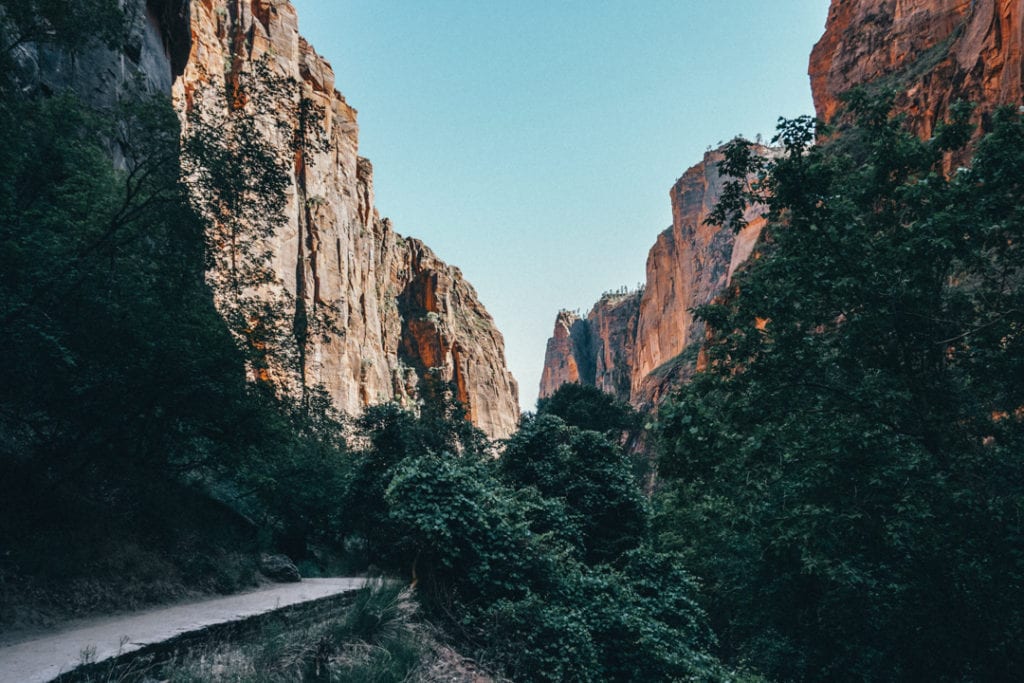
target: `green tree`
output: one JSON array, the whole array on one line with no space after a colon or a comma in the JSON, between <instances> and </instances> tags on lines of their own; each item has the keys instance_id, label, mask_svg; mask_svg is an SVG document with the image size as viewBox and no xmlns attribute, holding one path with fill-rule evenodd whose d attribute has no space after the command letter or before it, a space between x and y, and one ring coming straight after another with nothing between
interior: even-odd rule
<instances>
[{"instance_id":1,"label":"green tree","mask_svg":"<svg viewBox=\"0 0 1024 683\"><path fill-rule=\"evenodd\" d=\"M368 562L393 564L403 572L409 567L400 565L409 559L395 549L394 540L398 532L391 517L385 493L400 466L408 459L454 453L470 464L488 457L490 446L484 434L465 419L463 409L447 386L434 375L424 377L422 385L425 398L418 415L394 403L387 403L368 407L355 422L358 433L364 437L367 446L351 452L346 470L346 492L342 505L345 510L345 524L347 532L358 545L365 545Z\"/></svg>"},{"instance_id":2,"label":"green tree","mask_svg":"<svg viewBox=\"0 0 1024 683\"><path fill-rule=\"evenodd\" d=\"M620 446L598 432L571 427L554 415L542 414L535 418L525 417L518 432L509 439L498 463L498 468L504 480L517 487L535 487L543 497L561 499L583 543L580 549L587 563L615 562L621 553L642 543L647 531L647 514L646 502L632 473L631 463Z\"/></svg>"},{"instance_id":3,"label":"green tree","mask_svg":"<svg viewBox=\"0 0 1024 683\"><path fill-rule=\"evenodd\" d=\"M539 399L537 406L537 415L549 414L557 416L572 426L618 437L621 433L636 429L640 426L640 416L630 405L593 386L576 383L562 384L550 397Z\"/></svg>"},{"instance_id":4,"label":"green tree","mask_svg":"<svg viewBox=\"0 0 1024 683\"><path fill-rule=\"evenodd\" d=\"M952 121L926 142L905 133L885 105L855 93L849 103L859 125L828 144L811 146L815 131L811 119L782 122L779 139L788 151L752 189L733 182L716 219L730 224L747 201L764 202L770 217L756 259L738 274L727 298L697 312L715 330L707 348L710 367L661 412L662 474L673 482L660 502L662 539L683 552L687 563L706 583L712 620L727 656L784 679L1003 680L1021 665L1020 536L1023 375L1021 221L1022 124L1015 112L1001 112L969 168L943 174L944 154L969 138L966 107L956 107ZM739 141L729 155L738 179L755 170Z\"/></svg>"},{"instance_id":5,"label":"green tree","mask_svg":"<svg viewBox=\"0 0 1024 683\"><path fill-rule=\"evenodd\" d=\"M245 382L247 358L216 308L208 274L211 242L208 226L194 205L196 187L183 184L179 119L165 97L125 97L117 108L94 110L67 92L48 97L29 89L4 87L0 93L0 122L12 137L0 152L0 339L8 358L0 372L0 531L7 554L0 572L32 572L33 538L65 538L60 551L49 550L50 564L80 573L101 564L116 541L93 544L98 528L84 520L104 519L122 540L165 553L184 534L211 539L225 530L196 526L213 523L235 528L235 539L252 529L238 511L267 526L280 543L304 549L307 539L330 539L337 528L344 448L340 423L316 390L293 402ZM4 39L25 22L41 28L30 40L59 49L92 48L88 20L73 26L61 22L98 3L78 3L57 21L48 15L69 3L30 3L7 9ZM279 185L265 183L246 186L243 214ZM218 178L235 160L213 156L204 158ZM183 565L181 573L204 581L217 572L195 572ZM167 523L175 514L183 520L180 530ZM78 39L64 33L81 29Z\"/></svg>"}]
</instances>

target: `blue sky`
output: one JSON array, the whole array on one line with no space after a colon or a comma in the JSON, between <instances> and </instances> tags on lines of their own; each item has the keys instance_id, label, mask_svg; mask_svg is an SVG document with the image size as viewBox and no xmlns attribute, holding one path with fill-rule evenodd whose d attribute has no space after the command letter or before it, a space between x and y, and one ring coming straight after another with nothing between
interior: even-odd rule
<instances>
[{"instance_id":1,"label":"blue sky","mask_svg":"<svg viewBox=\"0 0 1024 683\"><path fill-rule=\"evenodd\" d=\"M677 177L701 158L706 148L739 134L772 136L777 118L813 113L807 70L809 51L823 31L829 0L633 0L515 0L295 0L301 31L336 70L336 86L359 112L360 152L374 163L377 206L402 234L420 238L448 262L462 268L505 337L508 365L519 382L523 409L533 409L547 340L559 308L588 310L603 291L643 282L647 251L672 218L667 192Z\"/></svg>"}]
</instances>

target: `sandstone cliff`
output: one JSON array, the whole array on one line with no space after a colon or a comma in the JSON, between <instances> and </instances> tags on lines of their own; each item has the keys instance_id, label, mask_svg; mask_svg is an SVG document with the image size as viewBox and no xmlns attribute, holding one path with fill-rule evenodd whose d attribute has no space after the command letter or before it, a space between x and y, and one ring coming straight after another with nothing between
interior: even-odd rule
<instances>
[{"instance_id":1,"label":"sandstone cliff","mask_svg":"<svg viewBox=\"0 0 1024 683\"><path fill-rule=\"evenodd\" d=\"M606 294L593 307L586 318L581 318L571 311L562 311L557 316L553 335L548 341L539 394L540 398L550 396L561 385L567 383L580 383L595 386L625 401L629 400L633 373L634 349L641 291L628 293Z\"/></svg>"},{"instance_id":2,"label":"sandstone cliff","mask_svg":"<svg viewBox=\"0 0 1024 683\"><path fill-rule=\"evenodd\" d=\"M74 55L26 44L15 55L20 81L45 93L71 89L98 106L108 106L140 92L171 94L187 137L198 121L217 131L245 130L286 169L281 210L257 205L251 215L265 210L268 224L248 253L265 257L265 280L245 293L257 302L286 304L280 332L289 339L278 347L266 342L272 368L253 368L254 374L296 394L303 387L323 386L338 409L352 414L371 404L392 400L414 405L427 372L453 385L471 420L493 438L508 436L518 423L517 387L505 364L503 337L459 269L447 265L420 242L400 236L374 208L372 164L359 156L356 112L335 88L332 67L299 35L296 12L287 0L135 0L124 4L134 26L124 52L98 48ZM221 299L217 304L228 317L235 312ZM249 317L245 323L254 328L261 322Z\"/></svg>"},{"instance_id":3,"label":"sandstone cliff","mask_svg":"<svg viewBox=\"0 0 1024 683\"><path fill-rule=\"evenodd\" d=\"M539 397L549 396L565 381L595 385L640 408L656 404L672 386L690 376L696 359L696 348L703 337L703 324L693 319L692 308L708 303L725 289L737 267L749 258L764 223L757 209L748 212L748 225L740 234L704 223L721 195L724 179L718 172L724 156L722 149L708 152L702 162L687 170L670 190L673 225L661 233L648 255L645 286L637 293L602 297L584 321L564 312L557 318L554 336L549 339ZM758 147L762 156L774 153L769 148Z\"/></svg>"},{"instance_id":4,"label":"sandstone cliff","mask_svg":"<svg viewBox=\"0 0 1024 683\"><path fill-rule=\"evenodd\" d=\"M906 114L913 132L928 138L956 100L967 100L980 104L974 115L984 131L990 111L998 105L1024 105L1024 4L1018 0L832 0L825 33L812 52L809 70L817 116L831 121L841 109L840 95L859 85L896 91L896 111ZM763 225L757 218L738 236L704 224L704 219L720 195L722 179L716 174L721 152L713 152L683 175L672 189L673 225L659 236L648 257L646 286L640 299L638 317L614 334L594 327L588 315L586 330L573 329L572 336L590 339L590 344L621 345L622 353L629 356L629 394L613 391L639 407L656 404L668 389L693 373L704 326L693 318L691 308L706 303L725 288L736 268L751 256ZM562 381L588 382L587 376L597 376L594 354L573 357L576 374L558 372L566 361L567 345L557 339L566 334L556 326L556 335L549 344L540 396L550 395Z\"/></svg>"},{"instance_id":5,"label":"sandstone cliff","mask_svg":"<svg viewBox=\"0 0 1024 683\"><path fill-rule=\"evenodd\" d=\"M353 414L368 405L389 400L415 401L418 383L428 370L453 383L473 422L494 438L511 434L518 420L517 387L505 365L503 339L461 271L442 262L421 242L400 237L374 207L371 164L359 156L356 112L335 88L332 67L299 35L295 10L287 0L192 0L190 16L191 48L181 76L175 80L172 95L186 125L198 114L202 120L230 124L233 117L252 117L266 142L289 166L283 219L264 239L275 281L257 293L267 299L281 295L293 306L300 367L292 384L324 387L338 408ZM273 88L243 90L240 84L245 79L276 83ZM330 321L328 334L310 326L318 313Z\"/></svg>"},{"instance_id":6,"label":"sandstone cliff","mask_svg":"<svg viewBox=\"0 0 1024 683\"><path fill-rule=\"evenodd\" d=\"M587 320L581 318L574 312L563 310L557 314L554 331L547 344L538 397L543 398L551 395L563 383L581 383L580 366L592 370L590 349L591 331Z\"/></svg>"},{"instance_id":7,"label":"sandstone cliff","mask_svg":"<svg viewBox=\"0 0 1024 683\"><path fill-rule=\"evenodd\" d=\"M809 70L817 116L830 121L841 108L839 96L855 86L871 84L897 91L896 110L907 114L914 133L929 138L937 123L942 121L951 103L962 99L980 104L976 115L984 127L993 106L1024 104L1022 45L1024 41L1024 5L1018 0L832 0L825 32L811 54Z\"/></svg>"}]
</instances>

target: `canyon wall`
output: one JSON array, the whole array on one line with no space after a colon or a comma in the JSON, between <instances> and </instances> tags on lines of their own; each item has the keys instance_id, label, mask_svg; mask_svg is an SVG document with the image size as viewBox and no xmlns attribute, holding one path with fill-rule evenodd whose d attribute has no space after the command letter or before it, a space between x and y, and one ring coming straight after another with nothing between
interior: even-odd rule
<instances>
[{"instance_id":1,"label":"canyon wall","mask_svg":"<svg viewBox=\"0 0 1024 683\"><path fill-rule=\"evenodd\" d=\"M580 369L593 370L590 348L591 338L591 330L587 320L578 316L575 312L563 310L557 314L553 333L547 343L544 363L538 397L543 398L551 395L563 383L581 383ZM583 384L592 384L584 379Z\"/></svg>"},{"instance_id":2,"label":"canyon wall","mask_svg":"<svg viewBox=\"0 0 1024 683\"><path fill-rule=\"evenodd\" d=\"M143 94L170 93L174 79L183 72L191 41L191 31L189 25L189 0L133 0L125 3L127 39L123 51L94 46L71 53L48 44L29 41L19 42L13 47L11 55L15 71L15 78L25 90L47 96L69 90L94 107L108 108L127 98Z\"/></svg>"},{"instance_id":3,"label":"canyon wall","mask_svg":"<svg viewBox=\"0 0 1024 683\"><path fill-rule=\"evenodd\" d=\"M906 114L913 131L923 138L930 137L936 125L944 119L950 104L960 99L979 103L975 119L985 128L988 114L996 105L1024 105L1022 46L1024 42L1024 4L1017 0L833 0L824 34L813 50L808 68L818 117L831 121L841 108L840 95L857 86L867 85L896 91L896 110Z\"/></svg>"},{"instance_id":4,"label":"canyon wall","mask_svg":"<svg viewBox=\"0 0 1024 683\"><path fill-rule=\"evenodd\" d=\"M409 404L417 399L417 386L428 372L453 385L471 420L492 437L505 437L515 429L518 419L517 387L505 364L503 339L473 289L459 270L444 263L419 241L401 237L374 207L372 165L358 155L357 113L334 87L334 74L329 64L299 35L296 12L287 0L193 0L190 13L191 47L182 75L173 82L173 99L187 127L190 121L231 122L232 117L251 117L278 158L288 160L288 184L282 221L265 240L276 281L256 294L270 298L281 295L296 308L293 318L299 339L299 365L291 384L323 387L339 409L355 414L368 405L393 400ZM310 327L319 314L330 321L327 334ZM272 88L245 89L245 81L274 84Z\"/></svg>"},{"instance_id":5,"label":"canyon wall","mask_svg":"<svg viewBox=\"0 0 1024 683\"><path fill-rule=\"evenodd\" d=\"M639 292L604 296L584 319L563 311L557 318L553 337L549 339L540 389L541 399L553 393L563 382L577 382L594 385L642 409L656 404L668 390L693 372L697 347L705 334L703 324L694 318L691 309L709 302L727 287L735 270L750 257L764 223L757 208L747 212L748 226L739 233L704 223L720 198L725 180L718 171L725 155L722 149L708 152L700 163L687 170L670 189L673 224L660 235L648 254L645 285ZM774 154L774 150L759 146L756 151L765 157Z\"/></svg>"},{"instance_id":6,"label":"canyon wall","mask_svg":"<svg viewBox=\"0 0 1024 683\"><path fill-rule=\"evenodd\" d=\"M516 428L519 414L516 382L506 368L503 339L463 273L441 260L420 241L401 237L374 207L372 164L359 156L356 111L335 88L332 67L299 35L296 11L287 0L135 0L124 5L134 25L124 51L95 47L75 55L29 44L17 47L18 79L45 94L70 89L96 106L109 106L140 93L169 94L180 115L186 140L200 125L230 141L228 132L247 122L253 139L235 138L262 147L284 171L282 191L267 201L283 200L279 211L267 205L268 226L248 252L265 260L267 277L243 291L253 310L263 304L285 306L278 336L288 340L279 348L267 342L268 367L251 369L255 379L271 380L284 391L297 395L306 387L323 387L337 408L354 415L369 405L392 400L414 407L427 376L449 383L472 421L492 438L506 437ZM214 286L215 300L227 319L236 312ZM193 184L197 206L209 208L209 198ZM261 321L252 316L239 327L256 328ZM219 275L215 266L208 277L213 283ZM212 226L221 217L210 215ZM227 249L227 240L214 240Z\"/></svg>"},{"instance_id":7,"label":"canyon wall","mask_svg":"<svg viewBox=\"0 0 1024 683\"><path fill-rule=\"evenodd\" d=\"M593 307L585 319L570 311L561 311L556 318L554 334L548 341L539 394L540 399L549 396L564 383L580 383L595 386L625 401L630 399L635 353L636 330L642 291L605 294Z\"/></svg>"},{"instance_id":8,"label":"canyon wall","mask_svg":"<svg viewBox=\"0 0 1024 683\"><path fill-rule=\"evenodd\" d=\"M955 100L978 102L974 116L982 131L986 130L992 109L1001 105L1024 106L1024 3L1019 0L832 0L824 34L811 53L809 73L818 118L833 120L841 110L841 95L857 86L896 92L895 110L905 115L912 130L921 137L930 137ZM639 297L638 315L614 330L594 325L595 313L567 328L560 315L546 358L540 396L550 395L562 382L573 381L596 384L596 360L592 351L569 358L567 354L582 345L565 343L568 338L588 339L588 350L597 345L618 349L616 356L630 358L619 366L630 373L629 392L616 387L612 392L639 407L654 406L667 391L694 373L704 325L693 319L691 308L708 302L726 287L736 269L752 255L763 224L757 215L739 236L703 223L720 196L722 180L717 171L722 151L715 151L683 175L672 188L673 225L660 235L648 256L646 285ZM966 162L968 153L954 161Z\"/></svg>"}]
</instances>

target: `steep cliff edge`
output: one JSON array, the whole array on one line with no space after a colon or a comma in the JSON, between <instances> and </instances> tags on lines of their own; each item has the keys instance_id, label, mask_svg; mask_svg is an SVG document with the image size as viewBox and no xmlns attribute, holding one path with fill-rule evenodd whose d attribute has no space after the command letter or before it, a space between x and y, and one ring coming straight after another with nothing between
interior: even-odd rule
<instances>
[{"instance_id":1,"label":"steep cliff edge","mask_svg":"<svg viewBox=\"0 0 1024 683\"><path fill-rule=\"evenodd\" d=\"M254 310L280 308L275 333L250 343L269 355L267 367L251 367L255 377L270 380L295 395L305 387L323 387L337 408L354 415L366 406L391 400L414 406L419 382L429 373L452 385L472 421L493 438L508 436L518 424L517 385L506 367L503 337L460 270L446 264L420 242L400 236L374 208L372 164L359 156L356 112L335 88L331 66L299 35L297 13L287 0L134 0L123 5L130 20L129 40L123 51L96 47L75 55L30 43L17 46L13 56L19 82L44 94L71 90L93 105L106 108L145 92L171 94L187 139L201 125L221 145L222 158L232 154L231 143L261 148L284 172L272 195L261 196L242 181L241 202L211 200L207 191L240 181L226 173L205 184L193 182L193 196L214 225L235 219L232 233L211 238L218 247L210 274L218 306L235 328L256 328L268 321ZM247 258L260 261L259 266L237 266L249 276L238 298L246 300L248 307L231 306L216 283L223 269ZM265 223L253 229L246 249L235 247L237 229L252 217ZM245 164L236 164L234 176L251 173Z\"/></svg>"},{"instance_id":2,"label":"steep cliff edge","mask_svg":"<svg viewBox=\"0 0 1024 683\"><path fill-rule=\"evenodd\" d=\"M294 392L303 386L323 386L337 407L352 414L368 405L390 400L415 401L418 381L431 369L453 385L475 424L494 438L511 434L518 420L517 387L505 365L503 339L461 271L445 264L420 242L401 238L374 208L371 164L358 156L356 112L334 88L334 71L299 34L296 12L287 0L193 0L190 10L190 52L171 92L186 126L196 120L229 125L233 118L249 116L274 155L289 162L282 221L263 237L274 282L257 287L256 297L282 300L293 306L298 365L279 357L278 363L294 371L284 383ZM331 322L319 329L312 327L318 315ZM243 89L245 79L266 87Z\"/></svg>"},{"instance_id":3,"label":"steep cliff edge","mask_svg":"<svg viewBox=\"0 0 1024 683\"><path fill-rule=\"evenodd\" d=\"M592 355L589 351L591 335L590 325L586 319L582 319L575 312L563 310L557 314L553 333L547 343L539 393L540 399L549 396L564 383L581 383L580 366L592 369Z\"/></svg>"},{"instance_id":4,"label":"steep cliff edge","mask_svg":"<svg viewBox=\"0 0 1024 683\"><path fill-rule=\"evenodd\" d=\"M703 161L686 171L670 190L673 220L672 226L661 234L649 253L646 270L646 284L640 304L631 389L631 402L638 406L649 405L657 401L684 369L673 365L692 366L692 360L676 362L686 349L703 340L704 324L693 317L692 309L708 303L726 288L734 272L750 256L764 224L758 209L748 211L748 226L738 233L705 222L721 196L725 180L719 170L724 157L723 149L706 152ZM757 147L758 153L767 157L773 153L768 147Z\"/></svg>"},{"instance_id":5,"label":"steep cliff edge","mask_svg":"<svg viewBox=\"0 0 1024 683\"><path fill-rule=\"evenodd\" d=\"M693 318L692 308L708 303L728 285L735 270L750 257L764 223L757 210L748 212L749 225L739 233L704 223L720 197L725 179L718 172L725 155L721 149L708 152L702 162L687 170L670 189L673 225L660 234L648 255L645 286L636 293L603 297L584 320L562 312L556 321L554 336L549 340L539 395L546 398L564 382L580 382L594 385L640 408L656 404L669 388L690 374L697 355L689 352L703 337L703 324ZM758 147L760 155L774 154L770 148Z\"/></svg>"},{"instance_id":6,"label":"steep cliff edge","mask_svg":"<svg viewBox=\"0 0 1024 683\"><path fill-rule=\"evenodd\" d=\"M606 294L593 307L585 319L570 311L559 311L552 337L548 340L539 394L540 398L548 397L564 383L579 383L595 386L625 401L630 400L630 390L633 376L634 348L640 301L642 291Z\"/></svg>"},{"instance_id":7,"label":"steep cliff edge","mask_svg":"<svg viewBox=\"0 0 1024 683\"><path fill-rule=\"evenodd\" d=\"M1024 6L1017 0L832 0L825 32L811 54L809 71L817 116L830 121L841 108L840 96L857 85L877 84L897 91L896 110L906 114L914 133L927 138L943 119L952 101L967 100L980 104L976 115L984 128L987 112L999 105L1021 105L1024 101L1022 47L1024 40Z\"/></svg>"}]
</instances>

